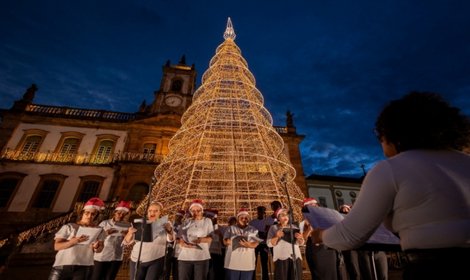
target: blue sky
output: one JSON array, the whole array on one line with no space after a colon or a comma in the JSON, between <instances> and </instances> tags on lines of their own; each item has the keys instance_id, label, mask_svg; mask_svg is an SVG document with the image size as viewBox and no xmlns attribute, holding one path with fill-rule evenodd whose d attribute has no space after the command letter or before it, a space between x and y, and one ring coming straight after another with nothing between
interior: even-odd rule
<instances>
[{"instance_id":1,"label":"blue sky","mask_svg":"<svg viewBox=\"0 0 470 280\"><path fill-rule=\"evenodd\" d=\"M285 125L285 111L292 110L298 133L306 136L301 146L305 174L362 176L361 163L369 170L383 155L372 131L377 114L388 100L397 98L412 90L437 92L470 116L470 1L359 0L355 1L277 0L203 1L148 0L144 1L40 1L2 0L0 4L0 108L9 108L33 82L39 87L34 103L132 112L136 112L143 99L153 101L153 91L159 88L162 65L169 59L175 64L184 53L188 64L194 63L198 72L197 84L222 40L227 17L231 16L237 36L236 41L256 78L258 87L265 99L265 105L272 115L276 125Z\"/></svg>"}]
</instances>

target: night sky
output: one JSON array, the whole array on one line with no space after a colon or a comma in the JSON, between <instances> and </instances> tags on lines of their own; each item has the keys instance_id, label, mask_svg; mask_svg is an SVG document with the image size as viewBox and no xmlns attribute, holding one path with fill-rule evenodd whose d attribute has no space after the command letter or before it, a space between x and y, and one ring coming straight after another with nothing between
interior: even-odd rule
<instances>
[{"instance_id":1,"label":"night sky","mask_svg":"<svg viewBox=\"0 0 470 280\"><path fill-rule=\"evenodd\" d=\"M381 149L372 131L376 116L387 101L397 98L413 90L438 92L470 116L470 1L422 1L404 0L324 1L308 0L272 1L252 0L234 1L158 0L136 1L41 1L1 0L0 5L0 108L9 108L33 82L39 87L34 103L130 112L136 112L144 99L149 103L153 101L153 92L159 88L163 65L169 58L175 65L184 53L188 65L195 64L198 74L197 85L201 84L201 75L206 71L217 46L222 43L227 17L231 17L237 35L236 42L256 79L258 88L265 98L265 105L272 115L275 125L285 125L286 110L293 112L297 132L306 136L301 146L305 174L337 175L353 177L362 175L361 163L367 171L379 160L384 159Z\"/></svg>"}]
</instances>

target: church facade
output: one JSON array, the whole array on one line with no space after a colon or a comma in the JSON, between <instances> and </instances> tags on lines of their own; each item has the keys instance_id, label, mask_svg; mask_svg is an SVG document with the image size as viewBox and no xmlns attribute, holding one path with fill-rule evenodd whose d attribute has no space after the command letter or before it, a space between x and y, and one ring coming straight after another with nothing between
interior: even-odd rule
<instances>
[{"instance_id":1,"label":"church facade","mask_svg":"<svg viewBox=\"0 0 470 280\"><path fill-rule=\"evenodd\" d=\"M0 221L1 227L0 236L5 236L13 231L17 232L41 223L63 213L73 210L74 205L95 196L109 202L119 200L140 201L148 192L152 184L154 170L168 152L168 143L181 125L181 117L190 105L195 91L197 74L195 68L186 64L184 55L178 64L172 64L168 61L163 67L163 73L159 89L154 92L154 98L151 104L142 103L137 112L132 113L43 105L33 103L38 88L33 84L25 93L22 98L16 101L10 109L1 109L0 140L0 211L8 214ZM304 136L296 133L292 118L292 114L288 113L286 125L274 127L284 140L286 153L297 172L296 183L307 194L299 147Z\"/></svg>"}]
</instances>

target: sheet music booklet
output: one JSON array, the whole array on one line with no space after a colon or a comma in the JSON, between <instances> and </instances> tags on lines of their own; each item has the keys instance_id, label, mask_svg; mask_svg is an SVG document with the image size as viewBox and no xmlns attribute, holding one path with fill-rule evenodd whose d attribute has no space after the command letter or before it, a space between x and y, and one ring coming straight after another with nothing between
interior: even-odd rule
<instances>
[{"instance_id":1,"label":"sheet music booklet","mask_svg":"<svg viewBox=\"0 0 470 280\"><path fill-rule=\"evenodd\" d=\"M198 244L191 241L192 240L193 240L198 237L196 237L192 236L190 241L190 238L186 235L188 234L183 234L181 237L186 244L191 245L195 247L197 248L195 249L199 249L202 250L202 247Z\"/></svg>"},{"instance_id":2,"label":"sheet music booklet","mask_svg":"<svg viewBox=\"0 0 470 280\"><path fill-rule=\"evenodd\" d=\"M118 231L111 234L113 236L119 236L123 235L123 232L126 232L129 228L131 225L130 223L122 221L118 221L120 222L115 222L113 227L112 228Z\"/></svg>"},{"instance_id":3,"label":"sheet music booklet","mask_svg":"<svg viewBox=\"0 0 470 280\"><path fill-rule=\"evenodd\" d=\"M251 242L263 242L264 240L257 237L256 234L250 234L246 235L236 235L232 237L231 236L232 242L232 249L233 251L240 247L244 248L246 248L239 243L243 240Z\"/></svg>"},{"instance_id":4,"label":"sheet music booklet","mask_svg":"<svg viewBox=\"0 0 470 280\"><path fill-rule=\"evenodd\" d=\"M142 233L142 225L143 219L134 219L133 226L133 227L137 229L135 233L135 237L134 238L136 241L151 242L156 238L165 230L164 226L168 221L168 216L164 216L153 222L145 221L147 222L145 226L144 224L144 229Z\"/></svg>"},{"instance_id":5,"label":"sheet music booklet","mask_svg":"<svg viewBox=\"0 0 470 280\"><path fill-rule=\"evenodd\" d=\"M104 228L98 227L87 227L79 226L75 236L79 237L80 236L84 235L88 236L88 239L85 241L79 243L79 245L88 245L96 241L99 235L102 233L103 229Z\"/></svg>"},{"instance_id":6,"label":"sheet music booklet","mask_svg":"<svg viewBox=\"0 0 470 280\"><path fill-rule=\"evenodd\" d=\"M295 243L296 241L295 234L300 232L300 230L298 227L294 226L293 225L291 230L290 226L288 227L282 228L284 234L282 238L281 239L287 242L291 243ZM293 232L291 237L291 231Z\"/></svg>"}]
</instances>

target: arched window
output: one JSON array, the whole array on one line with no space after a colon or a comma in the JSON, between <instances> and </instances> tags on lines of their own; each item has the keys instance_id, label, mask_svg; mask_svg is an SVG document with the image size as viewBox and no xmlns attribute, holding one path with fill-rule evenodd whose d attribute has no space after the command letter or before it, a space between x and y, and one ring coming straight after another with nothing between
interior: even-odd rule
<instances>
[{"instance_id":1,"label":"arched window","mask_svg":"<svg viewBox=\"0 0 470 280\"><path fill-rule=\"evenodd\" d=\"M109 160L114 146L114 141L108 140L102 140L101 142L100 140L96 153L96 160L100 161L101 162L105 162Z\"/></svg>"},{"instance_id":2,"label":"arched window","mask_svg":"<svg viewBox=\"0 0 470 280\"><path fill-rule=\"evenodd\" d=\"M141 201L147 195L149 190L149 186L147 184L143 183L140 183L133 185L128 194L126 198L126 200L131 201L136 201L134 202Z\"/></svg>"},{"instance_id":3,"label":"arched window","mask_svg":"<svg viewBox=\"0 0 470 280\"><path fill-rule=\"evenodd\" d=\"M36 154L39 150L41 145L48 133L49 132L44 130L38 129L26 129L21 139L16 146L16 150L20 152L21 158L23 160L29 160L33 159Z\"/></svg>"},{"instance_id":4,"label":"arched window","mask_svg":"<svg viewBox=\"0 0 470 280\"><path fill-rule=\"evenodd\" d=\"M42 137L38 135L35 135L31 136L27 136L25 140L23 146L21 150L21 153L25 154L30 153L34 153L38 151L40 143L42 142Z\"/></svg>"},{"instance_id":5,"label":"arched window","mask_svg":"<svg viewBox=\"0 0 470 280\"><path fill-rule=\"evenodd\" d=\"M115 135L109 134L103 134L101 135L97 135L97 139L94 146L92 154L93 155L92 160L95 163L110 163L112 159L112 154L114 153L114 149L117 141L120 137Z\"/></svg>"},{"instance_id":6,"label":"arched window","mask_svg":"<svg viewBox=\"0 0 470 280\"><path fill-rule=\"evenodd\" d=\"M71 154L75 155L77 153L78 145L80 141L80 139L76 138L66 138L64 141L60 150L60 154L62 155Z\"/></svg>"},{"instance_id":7,"label":"arched window","mask_svg":"<svg viewBox=\"0 0 470 280\"><path fill-rule=\"evenodd\" d=\"M68 162L73 161L77 153L79 142L80 144L80 139L76 138L65 138L59 152L59 160L62 162Z\"/></svg>"}]
</instances>

